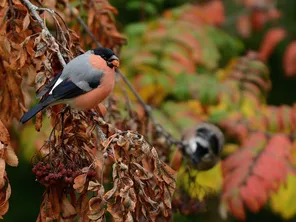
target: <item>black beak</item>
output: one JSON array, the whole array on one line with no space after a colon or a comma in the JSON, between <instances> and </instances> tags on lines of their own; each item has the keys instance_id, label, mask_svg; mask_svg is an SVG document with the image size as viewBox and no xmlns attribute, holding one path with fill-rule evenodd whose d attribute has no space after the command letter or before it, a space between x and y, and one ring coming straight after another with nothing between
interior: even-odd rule
<instances>
[{"instance_id":1,"label":"black beak","mask_svg":"<svg viewBox=\"0 0 296 222\"><path fill-rule=\"evenodd\" d=\"M107 62L108 66L118 68L120 63L119 62L118 56L117 58L114 54L113 56L110 57Z\"/></svg>"}]
</instances>

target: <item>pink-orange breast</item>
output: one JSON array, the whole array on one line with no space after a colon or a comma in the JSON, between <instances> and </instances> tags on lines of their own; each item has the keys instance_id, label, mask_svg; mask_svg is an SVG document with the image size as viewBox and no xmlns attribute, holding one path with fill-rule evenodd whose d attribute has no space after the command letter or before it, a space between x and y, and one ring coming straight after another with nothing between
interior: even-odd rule
<instances>
[{"instance_id":1,"label":"pink-orange breast","mask_svg":"<svg viewBox=\"0 0 296 222\"><path fill-rule=\"evenodd\" d=\"M79 109L85 110L93 108L107 98L112 91L114 87L115 79L115 74L114 70L107 66L106 61L104 60L100 57L95 55L91 55L89 60L94 68L96 68L104 71L104 75L99 86L95 89L74 99L73 106Z\"/></svg>"},{"instance_id":2,"label":"pink-orange breast","mask_svg":"<svg viewBox=\"0 0 296 222\"><path fill-rule=\"evenodd\" d=\"M106 63L106 62L102 57L92 54L89 57L89 61L93 68L98 69L104 69L104 67L105 67L109 68Z\"/></svg>"}]
</instances>

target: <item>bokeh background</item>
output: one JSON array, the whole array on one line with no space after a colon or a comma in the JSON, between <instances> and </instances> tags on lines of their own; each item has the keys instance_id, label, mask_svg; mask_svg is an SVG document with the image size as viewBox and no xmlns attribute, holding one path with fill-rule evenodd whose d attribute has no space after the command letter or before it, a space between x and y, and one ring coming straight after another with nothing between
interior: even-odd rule
<instances>
[{"instance_id":1,"label":"bokeh background","mask_svg":"<svg viewBox=\"0 0 296 222\"><path fill-rule=\"evenodd\" d=\"M174 214L174 221L236 221L240 220L253 221L296 221L296 186L294 144L294 136L296 128L295 100L296 96L296 13L296 1L290 0L213 0L195 1L173 0L111 0L110 2L119 12L115 18L118 29L126 38L128 43L122 47L120 52L122 72L129 78L143 99L154 108L155 117L178 139L184 128L205 121L209 121L221 127L227 139L222 156L223 161L210 171L200 173L191 168L191 174L186 173L186 162L179 171L178 187L183 195L175 197L183 202L184 207ZM34 126L27 125L21 132L11 132L13 139L20 141L21 146L16 148L20 163L17 168L8 167L7 171L13 191L10 201L10 210L4 218L5 221L34 221L38 214L43 188L34 178L31 162L37 146L50 131L49 123L44 120L42 133L36 132ZM90 14L85 10L77 10L83 20L88 21ZM71 1L70 4L76 8L82 1ZM68 24L77 30L77 22L72 21ZM48 7L59 2L47 1Z\"/></svg>"}]
</instances>

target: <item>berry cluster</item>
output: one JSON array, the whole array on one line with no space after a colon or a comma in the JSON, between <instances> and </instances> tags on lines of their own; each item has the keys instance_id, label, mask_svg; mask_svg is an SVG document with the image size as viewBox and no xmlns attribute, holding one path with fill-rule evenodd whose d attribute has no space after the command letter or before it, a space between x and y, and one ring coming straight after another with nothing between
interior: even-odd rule
<instances>
[{"instance_id":1,"label":"berry cluster","mask_svg":"<svg viewBox=\"0 0 296 222\"><path fill-rule=\"evenodd\" d=\"M83 173L79 168L75 167L75 164L70 164L66 166L62 163L58 163L54 165L40 161L36 164L33 167L32 171L36 176L37 181L46 186L47 185L51 185L62 182L62 183L69 184L73 184L74 179L79 175ZM87 173L89 178L90 177L94 177L97 173L92 169L90 169Z\"/></svg>"}]
</instances>

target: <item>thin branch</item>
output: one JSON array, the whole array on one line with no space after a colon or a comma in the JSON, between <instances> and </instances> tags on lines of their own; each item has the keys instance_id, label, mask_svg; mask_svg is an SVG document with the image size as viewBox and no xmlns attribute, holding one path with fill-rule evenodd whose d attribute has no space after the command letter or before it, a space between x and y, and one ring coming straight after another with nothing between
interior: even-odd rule
<instances>
[{"instance_id":1,"label":"thin branch","mask_svg":"<svg viewBox=\"0 0 296 222\"><path fill-rule=\"evenodd\" d=\"M75 15L74 10L72 6L68 3L66 4L67 6L70 10L72 14L76 16L77 21L78 21L83 28L91 38L95 44L99 47L103 47L102 46L96 39L93 33L89 30L88 26L84 23L83 19L77 14L78 15Z\"/></svg>"},{"instance_id":2,"label":"thin branch","mask_svg":"<svg viewBox=\"0 0 296 222\"><path fill-rule=\"evenodd\" d=\"M143 107L145 112L148 117L152 122L152 123L155 127L155 129L157 132L165 137L169 144L172 144L180 146L182 143L181 141L176 139L161 125L156 121L153 115L151 107L147 104L145 102L137 92L130 82L122 73L118 68L116 72L121 78L125 83L134 95L138 101L142 106ZM80 23L83 28L91 38L98 47L103 47L96 39L96 38L93 33L92 33L79 15L75 15L73 7L67 3L67 7L71 10L72 14L76 16L77 21Z\"/></svg>"},{"instance_id":3,"label":"thin branch","mask_svg":"<svg viewBox=\"0 0 296 222\"><path fill-rule=\"evenodd\" d=\"M40 10L49 12L50 14L54 13L54 11L50 9L40 8L31 3L29 0L22 0L24 5L26 6L31 13L35 18L43 30L42 31L45 35L48 40L55 46L57 55L60 62L63 67L66 66L66 63L59 49L59 47L55 39L48 29L45 25L39 14L36 12Z\"/></svg>"}]
</instances>

